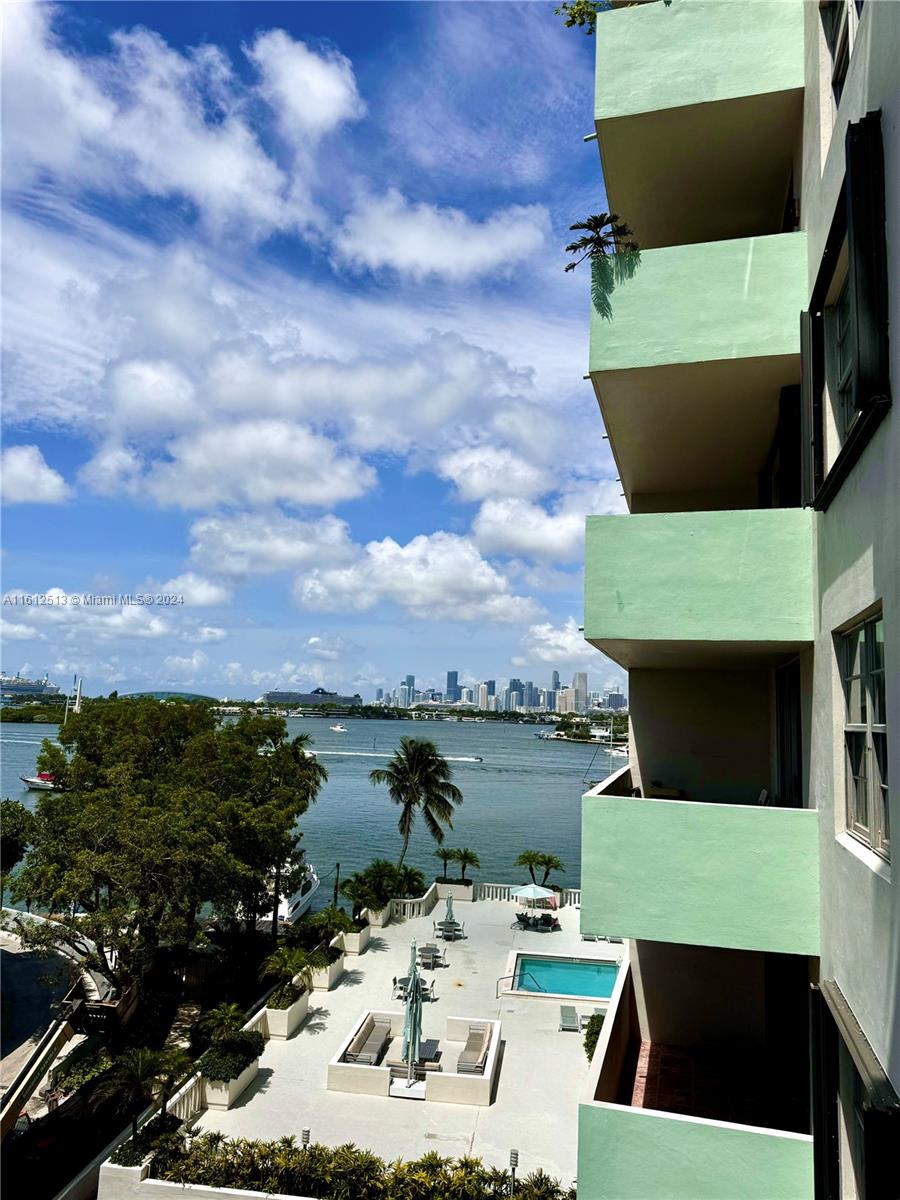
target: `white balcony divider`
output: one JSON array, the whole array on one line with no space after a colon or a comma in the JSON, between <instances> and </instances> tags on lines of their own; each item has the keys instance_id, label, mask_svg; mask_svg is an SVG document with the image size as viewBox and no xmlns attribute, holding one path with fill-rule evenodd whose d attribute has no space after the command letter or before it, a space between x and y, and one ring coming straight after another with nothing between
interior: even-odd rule
<instances>
[{"instance_id":1,"label":"white balcony divider","mask_svg":"<svg viewBox=\"0 0 900 1200\"><path fill-rule=\"evenodd\" d=\"M433 910L438 901L438 893L437 884L433 883L421 897L415 898L392 899L390 903L390 914L392 918L411 919L427 915Z\"/></svg>"},{"instance_id":2,"label":"white balcony divider","mask_svg":"<svg viewBox=\"0 0 900 1200\"><path fill-rule=\"evenodd\" d=\"M511 893L513 885L509 884L487 883L481 883L477 885L478 890L477 899L486 900L507 901L511 899Z\"/></svg>"}]
</instances>

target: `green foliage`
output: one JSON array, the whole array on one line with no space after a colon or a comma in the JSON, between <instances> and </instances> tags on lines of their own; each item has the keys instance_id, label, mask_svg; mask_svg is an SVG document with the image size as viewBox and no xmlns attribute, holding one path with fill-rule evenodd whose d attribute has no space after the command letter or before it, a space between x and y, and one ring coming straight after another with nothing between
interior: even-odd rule
<instances>
[{"instance_id":1,"label":"green foliage","mask_svg":"<svg viewBox=\"0 0 900 1200\"><path fill-rule=\"evenodd\" d=\"M138 1131L136 1137L131 1137L114 1151L109 1160L115 1164L123 1166L140 1166L148 1155L157 1150L164 1140L176 1134L181 1125L181 1119L170 1114L159 1114L146 1122Z\"/></svg>"},{"instance_id":2,"label":"green foliage","mask_svg":"<svg viewBox=\"0 0 900 1200\"><path fill-rule=\"evenodd\" d=\"M373 785L387 784L390 799L401 808L398 826L403 841L398 867L402 866L417 813L421 814L427 829L437 843L443 843L445 827L451 829L455 809L463 800L462 792L452 783L452 769L433 743L424 739L417 739L404 736L388 765L371 771L369 777Z\"/></svg>"},{"instance_id":3,"label":"green foliage","mask_svg":"<svg viewBox=\"0 0 900 1200\"><path fill-rule=\"evenodd\" d=\"M318 1200L497 1200L510 1194L510 1176L506 1170L485 1167L476 1157L444 1158L433 1151L414 1161L386 1162L373 1153L350 1144L334 1147L311 1144L305 1151L292 1136L269 1142L246 1139L227 1140L221 1133L208 1133L192 1138L169 1138L158 1150L150 1170L153 1178L187 1184L314 1197ZM539 1170L517 1180L515 1193L519 1200L575 1200L575 1192Z\"/></svg>"},{"instance_id":4,"label":"green foliage","mask_svg":"<svg viewBox=\"0 0 900 1200\"><path fill-rule=\"evenodd\" d=\"M460 848L452 852L453 856L453 860L459 864L461 876L461 882L466 883L466 869L470 867L477 869L481 866L479 858L476 852L469 848Z\"/></svg>"},{"instance_id":5,"label":"green foliage","mask_svg":"<svg viewBox=\"0 0 900 1200\"><path fill-rule=\"evenodd\" d=\"M237 1078L246 1067L262 1054L265 1044L264 1036L257 1031L239 1030L216 1039L200 1059L200 1066L206 1078L216 1081L227 1081Z\"/></svg>"},{"instance_id":6,"label":"green foliage","mask_svg":"<svg viewBox=\"0 0 900 1200\"><path fill-rule=\"evenodd\" d=\"M595 1013L590 1018L585 1029L584 1043L584 1047L588 1060L592 1060L604 1021L604 1013Z\"/></svg>"},{"instance_id":7,"label":"green foliage","mask_svg":"<svg viewBox=\"0 0 900 1200\"><path fill-rule=\"evenodd\" d=\"M0 802L0 903L2 903L7 875L22 861L34 837L34 816L19 800L5 799Z\"/></svg>"},{"instance_id":8,"label":"green foliage","mask_svg":"<svg viewBox=\"0 0 900 1200\"><path fill-rule=\"evenodd\" d=\"M440 847L434 852L434 856L438 858L442 864L442 880L447 881L447 871L448 863L454 860L455 851L445 847Z\"/></svg>"},{"instance_id":9,"label":"green foliage","mask_svg":"<svg viewBox=\"0 0 900 1200\"><path fill-rule=\"evenodd\" d=\"M98 1085L94 1093L94 1102L115 1098L132 1119L132 1138L137 1137L137 1120L140 1113L152 1100L156 1089L162 1085L168 1070L165 1051L157 1050L146 1047L136 1047L124 1051L114 1062L112 1068Z\"/></svg>"},{"instance_id":10,"label":"green foliage","mask_svg":"<svg viewBox=\"0 0 900 1200\"><path fill-rule=\"evenodd\" d=\"M532 882L538 883L535 872L540 869L543 873L539 886L546 886L551 871L565 872L565 867L561 860L555 855L535 850L526 850L520 854L515 861L515 865L528 868Z\"/></svg>"},{"instance_id":11,"label":"green foliage","mask_svg":"<svg viewBox=\"0 0 900 1200\"><path fill-rule=\"evenodd\" d=\"M591 295L594 308L603 319L612 320L610 297L616 285L632 278L640 263L640 251L629 226L621 222L616 214L602 212L570 226L570 231L585 231L583 235L565 247L567 253L581 255L576 261L568 263L564 271L571 271L587 258L591 263Z\"/></svg>"},{"instance_id":12,"label":"green foliage","mask_svg":"<svg viewBox=\"0 0 900 1200\"><path fill-rule=\"evenodd\" d=\"M241 1006L233 1002L222 1002L202 1015L199 1024L204 1033L213 1041L239 1031L247 1018Z\"/></svg>"},{"instance_id":13,"label":"green foliage","mask_svg":"<svg viewBox=\"0 0 900 1200\"><path fill-rule=\"evenodd\" d=\"M352 917L339 907L335 906L330 906L310 915L309 920L311 927L319 931L322 937L330 939L340 933L355 931L357 927Z\"/></svg>"},{"instance_id":14,"label":"green foliage","mask_svg":"<svg viewBox=\"0 0 900 1200\"><path fill-rule=\"evenodd\" d=\"M396 898L422 895L426 888L424 875L416 869L407 866L397 867L387 859L375 859L363 870L346 879L340 889L342 895L351 901L354 916L358 917L364 907L376 912L384 909L391 899Z\"/></svg>"},{"instance_id":15,"label":"green foliage","mask_svg":"<svg viewBox=\"0 0 900 1200\"><path fill-rule=\"evenodd\" d=\"M577 26L583 28L587 36L592 36L595 31L597 15L601 12L607 11L612 7L609 0L567 0L554 10L555 15L565 16L565 27L572 27Z\"/></svg>"},{"instance_id":16,"label":"green foliage","mask_svg":"<svg viewBox=\"0 0 900 1200\"><path fill-rule=\"evenodd\" d=\"M56 1071L56 1085L65 1093L73 1093L83 1086L111 1069L113 1065L113 1060L106 1046L97 1046L90 1052L78 1058L72 1056L73 1062L64 1061Z\"/></svg>"},{"instance_id":17,"label":"green foliage","mask_svg":"<svg viewBox=\"0 0 900 1200\"><path fill-rule=\"evenodd\" d=\"M63 720L65 704L29 704L25 705L0 707L0 723L35 723L58 724Z\"/></svg>"},{"instance_id":18,"label":"green foliage","mask_svg":"<svg viewBox=\"0 0 900 1200\"><path fill-rule=\"evenodd\" d=\"M99 702L74 715L60 730L58 746L45 741L37 766L56 775L61 790L41 793L35 810L32 846L14 881L14 894L61 916L53 924L19 923L24 942L29 946L73 950L118 988L149 969L161 944L185 950L199 933L199 913L211 905L227 927L255 933L257 920L277 906L280 895L295 890L304 872L297 821L315 799L326 775L322 766L306 750L307 738L288 739L283 719L249 714L221 727L207 705L146 699Z\"/></svg>"}]
</instances>

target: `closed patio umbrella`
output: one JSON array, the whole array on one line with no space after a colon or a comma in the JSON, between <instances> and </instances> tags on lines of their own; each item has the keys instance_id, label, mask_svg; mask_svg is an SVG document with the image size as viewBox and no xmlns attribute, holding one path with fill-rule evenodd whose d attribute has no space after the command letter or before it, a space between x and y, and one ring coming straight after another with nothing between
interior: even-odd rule
<instances>
[{"instance_id":1,"label":"closed patio umbrella","mask_svg":"<svg viewBox=\"0 0 900 1200\"><path fill-rule=\"evenodd\" d=\"M407 1064L407 1087L415 1081L415 1067L420 1055L421 1035L422 1001L415 942L412 943L405 1011L401 1057Z\"/></svg>"},{"instance_id":2,"label":"closed patio umbrella","mask_svg":"<svg viewBox=\"0 0 900 1200\"><path fill-rule=\"evenodd\" d=\"M453 902L453 896L448 894L446 898L446 906L445 921L454 921Z\"/></svg>"}]
</instances>

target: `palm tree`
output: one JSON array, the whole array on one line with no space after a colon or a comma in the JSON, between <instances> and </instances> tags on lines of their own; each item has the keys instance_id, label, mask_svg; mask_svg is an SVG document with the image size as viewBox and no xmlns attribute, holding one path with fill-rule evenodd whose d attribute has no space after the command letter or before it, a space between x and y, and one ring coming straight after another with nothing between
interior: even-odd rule
<instances>
[{"instance_id":1,"label":"palm tree","mask_svg":"<svg viewBox=\"0 0 900 1200\"><path fill-rule=\"evenodd\" d=\"M116 1098L124 1110L131 1112L132 1128L132 1139L137 1140L138 1118L142 1110L152 1101L155 1090L165 1082L167 1069L166 1054L162 1051L143 1047L127 1049L116 1061L113 1068L99 1084L95 1094L98 1100Z\"/></svg>"},{"instance_id":2,"label":"palm tree","mask_svg":"<svg viewBox=\"0 0 900 1200\"><path fill-rule=\"evenodd\" d=\"M532 850L528 850L520 854L516 860L515 865L525 867L529 870L532 882L537 884L535 869L543 870L543 876L540 882L540 886L545 886L551 871L565 872L565 866L557 856L549 853Z\"/></svg>"},{"instance_id":3,"label":"palm tree","mask_svg":"<svg viewBox=\"0 0 900 1200\"><path fill-rule=\"evenodd\" d=\"M447 880L447 867L449 862L454 860L457 852L453 850L444 847L440 847L433 853L442 863L442 868L443 872L442 877L443 882Z\"/></svg>"},{"instance_id":4,"label":"palm tree","mask_svg":"<svg viewBox=\"0 0 900 1200\"><path fill-rule=\"evenodd\" d=\"M427 828L436 842L443 843L445 826L451 829L455 806L463 802L462 792L451 782L452 774L450 766L431 741L403 736L400 745L387 767L371 770L369 777L373 785L386 784L392 801L402 809L398 824L403 841L398 867L402 866L407 850L417 810L421 812Z\"/></svg>"},{"instance_id":5,"label":"palm tree","mask_svg":"<svg viewBox=\"0 0 900 1200\"><path fill-rule=\"evenodd\" d=\"M612 310L609 298L616 285L633 276L640 261L639 248L628 225L619 221L618 215L602 212L570 226L571 231L585 231L584 235L566 246L566 252L582 256L567 264L564 270L571 271L585 259L590 259L592 276L591 295L595 309L605 320L612 320Z\"/></svg>"},{"instance_id":6,"label":"palm tree","mask_svg":"<svg viewBox=\"0 0 900 1200\"><path fill-rule=\"evenodd\" d=\"M200 1024L205 1033L214 1041L239 1031L245 1021L245 1014L241 1006L233 1002L223 1002L200 1017Z\"/></svg>"},{"instance_id":7,"label":"palm tree","mask_svg":"<svg viewBox=\"0 0 900 1200\"><path fill-rule=\"evenodd\" d=\"M168 1101L180 1080L186 1075L193 1065L193 1061L188 1053L180 1047L176 1046L163 1048L161 1066L159 1078L159 1092L161 1104L160 1110L162 1117L166 1115Z\"/></svg>"},{"instance_id":8,"label":"palm tree","mask_svg":"<svg viewBox=\"0 0 900 1200\"><path fill-rule=\"evenodd\" d=\"M300 992L313 990L313 965L312 956L301 948L281 945L264 960L260 972L260 979L277 979L282 987L293 986Z\"/></svg>"},{"instance_id":9,"label":"palm tree","mask_svg":"<svg viewBox=\"0 0 900 1200\"><path fill-rule=\"evenodd\" d=\"M468 848L463 848L452 852L454 860L459 863L461 872L461 882L466 883L465 873L467 867L479 869L481 865L478 855L472 850Z\"/></svg>"}]
</instances>

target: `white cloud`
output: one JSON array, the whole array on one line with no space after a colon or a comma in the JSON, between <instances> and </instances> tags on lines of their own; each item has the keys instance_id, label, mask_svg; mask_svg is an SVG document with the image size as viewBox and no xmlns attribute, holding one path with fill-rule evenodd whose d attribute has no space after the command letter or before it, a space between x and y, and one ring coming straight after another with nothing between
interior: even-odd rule
<instances>
[{"instance_id":1,"label":"white cloud","mask_svg":"<svg viewBox=\"0 0 900 1200\"><path fill-rule=\"evenodd\" d=\"M598 662L597 652L586 642L574 617L568 617L562 626L556 626L549 622L531 625L521 640L522 653L513 659L514 665L523 666L539 662L563 666L596 666Z\"/></svg>"},{"instance_id":2,"label":"white cloud","mask_svg":"<svg viewBox=\"0 0 900 1200\"><path fill-rule=\"evenodd\" d=\"M206 643L218 642L224 640L227 635L226 630L219 627L207 626L202 626L197 629L195 636L198 641Z\"/></svg>"},{"instance_id":3,"label":"white cloud","mask_svg":"<svg viewBox=\"0 0 900 1200\"><path fill-rule=\"evenodd\" d=\"M61 503L71 498L71 490L61 474L48 465L36 444L13 446L3 450L0 456L0 482L2 486L2 497L5 503L21 503L25 502L53 504Z\"/></svg>"},{"instance_id":4,"label":"white cloud","mask_svg":"<svg viewBox=\"0 0 900 1200\"><path fill-rule=\"evenodd\" d=\"M284 30L276 29L259 34L246 53L261 74L260 92L277 114L280 131L288 142L304 145L314 143L345 121L361 117L366 108L359 96L351 62L334 47L325 47L319 52L312 51L305 43L292 39Z\"/></svg>"},{"instance_id":5,"label":"white cloud","mask_svg":"<svg viewBox=\"0 0 900 1200\"><path fill-rule=\"evenodd\" d=\"M358 497L376 483L376 472L358 458L339 454L334 442L299 425L281 421L258 420L208 428L175 439L166 446L168 457L154 459L142 477L135 473L135 453L126 447L104 447L84 468L80 477L100 492L112 493L118 485L125 491L154 499L160 505L191 509L226 504L264 506L279 503L328 507L341 501Z\"/></svg>"},{"instance_id":6,"label":"white cloud","mask_svg":"<svg viewBox=\"0 0 900 1200\"><path fill-rule=\"evenodd\" d=\"M164 665L173 672L176 678L183 679L193 678L209 662L207 657L201 650L196 650L189 656L165 656Z\"/></svg>"},{"instance_id":7,"label":"white cloud","mask_svg":"<svg viewBox=\"0 0 900 1200\"><path fill-rule=\"evenodd\" d=\"M0 622L0 642L20 640L45 640L44 635L30 626L19 622L15 622L2 618Z\"/></svg>"},{"instance_id":8,"label":"white cloud","mask_svg":"<svg viewBox=\"0 0 900 1200\"><path fill-rule=\"evenodd\" d=\"M530 497L547 491L552 485L551 473L505 448L485 444L461 449L445 455L438 461L437 468L441 477L454 481L460 498L465 501L476 501L491 497Z\"/></svg>"},{"instance_id":9,"label":"white cloud","mask_svg":"<svg viewBox=\"0 0 900 1200\"><path fill-rule=\"evenodd\" d=\"M135 360L116 363L109 372L108 391L113 405L113 421L125 433L160 433L169 435L181 427L193 424L202 416L194 400L194 387L190 379L173 363L163 360Z\"/></svg>"},{"instance_id":10,"label":"white cloud","mask_svg":"<svg viewBox=\"0 0 900 1200\"><path fill-rule=\"evenodd\" d=\"M203 517L191 525L191 557L197 563L217 573L233 577L268 573L310 565L330 565L351 560L356 552L346 523L333 515L327 515L317 520L307 521L274 512L266 514L243 514L232 517Z\"/></svg>"},{"instance_id":11,"label":"white cloud","mask_svg":"<svg viewBox=\"0 0 900 1200\"><path fill-rule=\"evenodd\" d=\"M306 652L311 655L314 659L326 662L332 662L341 661L351 654L357 654L361 651L362 647L340 635L327 633L311 635L307 640L305 646Z\"/></svg>"},{"instance_id":12,"label":"white cloud","mask_svg":"<svg viewBox=\"0 0 900 1200\"><path fill-rule=\"evenodd\" d=\"M113 495L119 492L129 492L137 489L144 467L143 458L131 447L106 442L96 451L94 455L79 471L79 480L90 489L100 495Z\"/></svg>"},{"instance_id":13,"label":"white cloud","mask_svg":"<svg viewBox=\"0 0 900 1200\"><path fill-rule=\"evenodd\" d=\"M380 197L363 197L347 216L333 243L337 261L353 268L375 270L386 267L419 280L435 275L461 283L485 274L505 274L542 248L550 230L549 214L542 205L516 206L500 210L482 222L473 220L459 209L441 208L425 203L412 204L394 187Z\"/></svg>"},{"instance_id":14,"label":"white cloud","mask_svg":"<svg viewBox=\"0 0 900 1200\"><path fill-rule=\"evenodd\" d=\"M192 572L186 572L159 585L152 590L169 595L183 596L185 605L192 607L209 607L227 604L231 598L230 588Z\"/></svg>"},{"instance_id":15,"label":"white cloud","mask_svg":"<svg viewBox=\"0 0 900 1200\"><path fill-rule=\"evenodd\" d=\"M43 593L40 603L23 604L24 593L17 591L6 592L4 596L19 597L16 612L22 622L40 633L43 629L55 640L71 642L83 637L87 642L129 640L154 640L174 633L169 617L157 613L152 607L137 604L120 606L72 602L72 593L53 586Z\"/></svg>"},{"instance_id":16,"label":"white cloud","mask_svg":"<svg viewBox=\"0 0 900 1200\"><path fill-rule=\"evenodd\" d=\"M473 523L473 535L480 549L489 554L503 553L552 562L574 562L582 559L585 523L587 515L600 515L626 511L618 486L613 480L577 482L560 496L550 512L541 506L521 499L488 499L482 505Z\"/></svg>"},{"instance_id":17,"label":"white cloud","mask_svg":"<svg viewBox=\"0 0 900 1200\"><path fill-rule=\"evenodd\" d=\"M345 568L317 569L297 577L295 592L299 604L315 610L367 610L380 601L392 602L418 619L502 622L516 622L531 619L539 609L533 599L512 594L507 578L481 556L470 539L440 531L430 535L419 535L403 546L391 538L367 543L357 562Z\"/></svg>"}]
</instances>

